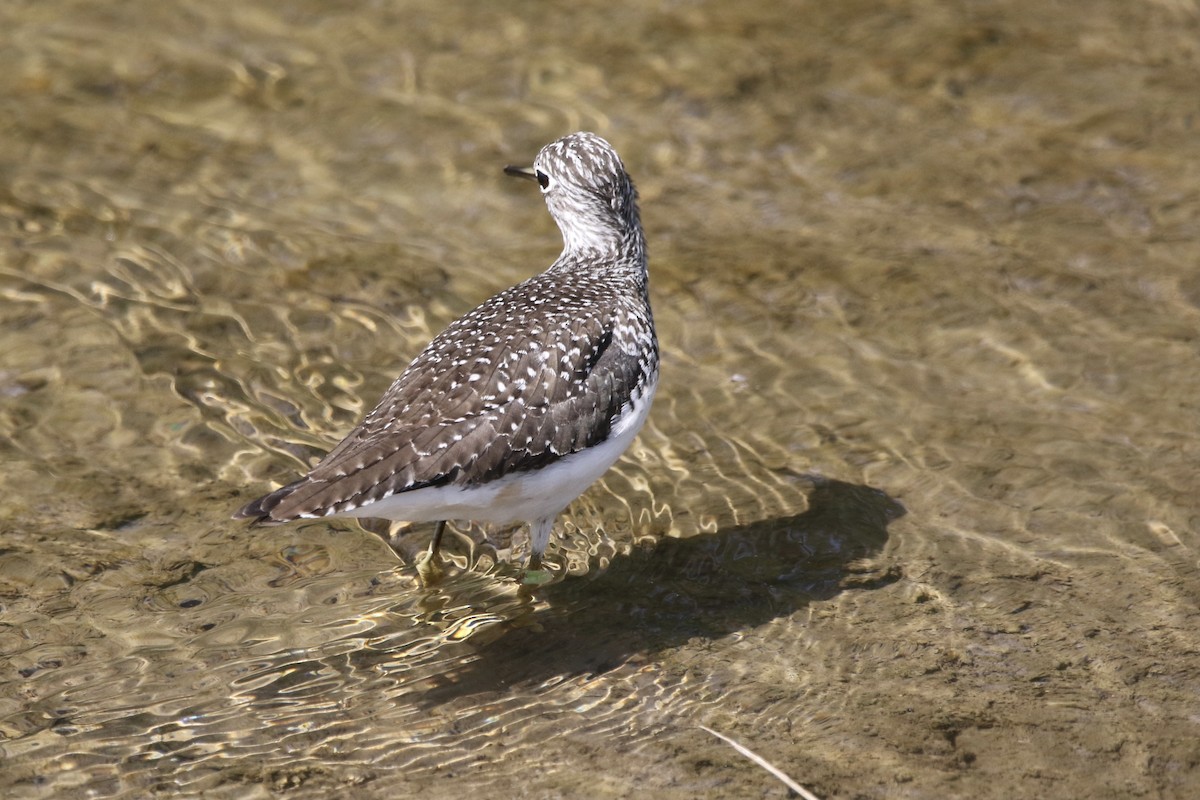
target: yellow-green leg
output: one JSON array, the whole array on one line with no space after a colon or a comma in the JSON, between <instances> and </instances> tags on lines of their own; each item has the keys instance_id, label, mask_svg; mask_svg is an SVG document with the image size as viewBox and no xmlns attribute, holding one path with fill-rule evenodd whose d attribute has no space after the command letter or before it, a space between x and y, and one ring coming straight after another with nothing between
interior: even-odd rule
<instances>
[{"instance_id":1,"label":"yellow-green leg","mask_svg":"<svg viewBox=\"0 0 1200 800\"><path fill-rule=\"evenodd\" d=\"M438 553L447 522L443 520L438 522L428 548L422 556L418 557L415 565L419 576L423 583L428 584L436 583L443 573Z\"/></svg>"}]
</instances>

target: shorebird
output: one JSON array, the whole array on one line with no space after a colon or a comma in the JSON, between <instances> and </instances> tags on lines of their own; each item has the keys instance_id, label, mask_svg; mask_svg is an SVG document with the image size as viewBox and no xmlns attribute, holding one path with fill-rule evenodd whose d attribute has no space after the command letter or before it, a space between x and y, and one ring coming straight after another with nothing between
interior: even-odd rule
<instances>
[{"instance_id":1,"label":"shorebird","mask_svg":"<svg viewBox=\"0 0 1200 800\"><path fill-rule=\"evenodd\" d=\"M434 561L447 520L530 524L530 570L538 569L557 515L607 471L627 449L646 420L659 378L659 353L648 293L647 255L634 185L615 150L597 134L579 131L542 147L531 168L505 167L505 173L536 181L565 242L561 254L547 270L493 296L443 330L409 365L368 415L305 476L245 505L234 515L263 525L326 517L367 517L410 522L438 522L424 563Z\"/></svg>"}]
</instances>

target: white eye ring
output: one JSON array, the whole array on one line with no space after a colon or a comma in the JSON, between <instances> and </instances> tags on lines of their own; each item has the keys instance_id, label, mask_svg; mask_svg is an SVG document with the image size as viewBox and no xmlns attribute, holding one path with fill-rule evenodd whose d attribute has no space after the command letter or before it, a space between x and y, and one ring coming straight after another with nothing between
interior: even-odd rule
<instances>
[{"instance_id":1,"label":"white eye ring","mask_svg":"<svg viewBox=\"0 0 1200 800\"><path fill-rule=\"evenodd\" d=\"M539 169L535 171L535 177L540 186L543 193L547 192L551 188L552 180L548 174Z\"/></svg>"}]
</instances>

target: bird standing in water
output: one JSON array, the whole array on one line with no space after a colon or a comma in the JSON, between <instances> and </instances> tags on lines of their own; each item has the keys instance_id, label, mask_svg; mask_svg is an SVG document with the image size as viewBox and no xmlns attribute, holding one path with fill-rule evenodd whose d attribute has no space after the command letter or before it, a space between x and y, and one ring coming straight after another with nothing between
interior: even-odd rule
<instances>
[{"instance_id":1,"label":"bird standing in water","mask_svg":"<svg viewBox=\"0 0 1200 800\"><path fill-rule=\"evenodd\" d=\"M441 332L410 364L361 423L305 476L246 505L234 515L263 525L321 517L366 517L415 522L438 521L424 567L433 564L446 520L530 524L530 569L538 569L557 515L616 462L645 423L659 378L659 352L649 299L646 248L634 186L614 148L597 135L580 131L544 146L530 168L505 167L506 173L536 181L565 242L562 253L547 270L492 297Z\"/></svg>"}]
</instances>

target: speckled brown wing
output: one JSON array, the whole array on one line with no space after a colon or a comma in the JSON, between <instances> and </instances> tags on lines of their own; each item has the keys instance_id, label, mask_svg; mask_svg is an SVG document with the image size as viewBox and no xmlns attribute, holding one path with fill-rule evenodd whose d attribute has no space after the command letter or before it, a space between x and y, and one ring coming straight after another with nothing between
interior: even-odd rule
<instances>
[{"instance_id":1,"label":"speckled brown wing","mask_svg":"<svg viewBox=\"0 0 1200 800\"><path fill-rule=\"evenodd\" d=\"M389 389L378 406L304 478L246 506L239 515L269 523L350 510L391 494L435 485L477 485L507 474L538 469L561 457L603 441L647 369L644 360L614 345L613 331L631 316L614 295L584 281L563 283L560 275L551 291L545 273L497 295L455 323L431 342ZM495 324L500 313L505 315L502 327Z\"/></svg>"}]
</instances>

